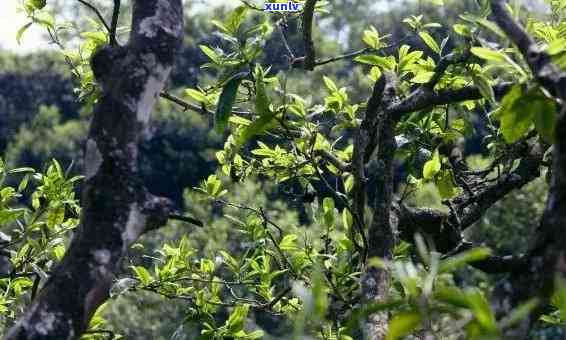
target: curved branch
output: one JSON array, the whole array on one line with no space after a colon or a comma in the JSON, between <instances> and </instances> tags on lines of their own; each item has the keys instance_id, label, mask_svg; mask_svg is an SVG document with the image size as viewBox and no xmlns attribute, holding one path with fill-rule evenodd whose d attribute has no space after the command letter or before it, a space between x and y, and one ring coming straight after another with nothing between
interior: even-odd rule
<instances>
[{"instance_id":1,"label":"curved branch","mask_svg":"<svg viewBox=\"0 0 566 340\"><path fill-rule=\"evenodd\" d=\"M107 32L111 32L111 28L107 23L100 11L95 6L84 0L78 0L79 2L93 11L107 31Z\"/></svg>"},{"instance_id":2,"label":"curved branch","mask_svg":"<svg viewBox=\"0 0 566 340\"><path fill-rule=\"evenodd\" d=\"M516 169L507 175L501 180L476 189L471 193L465 192L446 203L451 207L449 214L434 209L424 208L413 208L402 205L398 208L400 237L409 242L413 241L414 234L419 232L432 238L437 249L443 253L453 253L468 249L472 246L463 239L462 232L480 219L490 207L514 190L518 189L540 177L540 167L543 161L543 156L548 147L536 143L528 146ZM513 272L515 270L520 269L523 264L527 263L528 257L524 256L512 257L507 256L503 257L493 256L485 260L472 264L477 268L488 273Z\"/></svg>"},{"instance_id":3,"label":"curved branch","mask_svg":"<svg viewBox=\"0 0 566 340\"><path fill-rule=\"evenodd\" d=\"M386 111L395 116L398 121L405 114L430 108L436 106L462 102L469 100L476 100L484 98L479 89L475 86L467 86L459 89L447 89L438 91L434 91L427 87L420 87L399 102L395 102L386 108ZM509 83L503 83L493 87L496 97L501 97L510 90L513 84Z\"/></svg>"}]
</instances>

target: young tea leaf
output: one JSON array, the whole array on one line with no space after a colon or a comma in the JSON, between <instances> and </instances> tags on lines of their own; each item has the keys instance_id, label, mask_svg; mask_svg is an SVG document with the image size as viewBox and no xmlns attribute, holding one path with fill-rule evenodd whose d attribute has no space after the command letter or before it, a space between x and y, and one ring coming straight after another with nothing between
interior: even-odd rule
<instances>
[{"instance_id":1,"label":"young tea leaf","mask_svg":"<svg viewBox=\"0 0 566 340\"><path fill-rule=\"evenodd\" d=\"M215 120L215 128L218 133L222 133L224 130L229 120L236 97L239 86L243 78L241 74L238 74L230 79L225 85L219 98L218 105L214 116Z\"/></svg>"},{"instance_id":2,"label":"young tea leaf","mask_svg":"<svg viewBox=\"0 0 566 340\"><path fill-rule=\"evenodd\" d=\"M254 121L242 131L238 139L238 145L243 145L254 136L263 132L276 115L276 112L272 111L269 106L270 102L266 92L263 74L257 73L255 81L256 94L255 103L255 111L260 117Z\"/></svg>"}]
</instances>

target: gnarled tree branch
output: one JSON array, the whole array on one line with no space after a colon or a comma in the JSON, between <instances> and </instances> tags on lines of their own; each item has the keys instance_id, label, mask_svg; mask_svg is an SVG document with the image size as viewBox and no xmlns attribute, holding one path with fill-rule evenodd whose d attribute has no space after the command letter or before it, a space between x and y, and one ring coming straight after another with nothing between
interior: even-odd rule
<instances>
[{"instance_id":1,"label":"gnarled tree branch","mask_svg":"<svg viewBox=\"0 0 566 340\"><path fill-rule=\"evenodd\" d=\"M437 249L443 253L453 253L469 249L469 244L464 240L462 232L479 220L486 210L511 192L531 182L540 176L540 168L543 161L543 154L549 147L535 142L530 144L525 141L521 141L518 146L523 149L523 154L516 169L505 175L495 182L486 182L473 188L471 193L466 191L445 203L452 208L449 213L427 208L413 208L402 205L399 208L399 225L400 237L407 241L412 242L414 234L418 232L426 235L432 239ZM518 268L525 263L525 256L493 256L483 261L477 262L472 265L488 273L511 272Z\"/></svg>"}]
</instances>

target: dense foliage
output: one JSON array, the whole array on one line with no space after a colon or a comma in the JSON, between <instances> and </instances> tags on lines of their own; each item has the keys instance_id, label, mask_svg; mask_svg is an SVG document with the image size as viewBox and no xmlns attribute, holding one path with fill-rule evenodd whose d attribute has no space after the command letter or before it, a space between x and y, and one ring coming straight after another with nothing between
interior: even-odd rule
<instances>
[{"instance_id":1,"label":"dense foliage","mask_svg":"<svg viewBox=\"0 0 566 340\"><path fill-rule=\"evenodd\" d=\"M259 4L242 0L207 22L207 14L190 14L185 48L155 114L152 127L141 146L140 170L151 192L173 198L184 211L161 230L148 234L134 244L110 291L111 299L97 311L83 339L133 338L170 339L359 339L373 316L386 315L386 338L501 339L527 322L529 338L563 338L566 311L566 287L559 280L550 296L523 296L506 310L497 305L500 286L515 269L492 272L486 265L509 254L516 258L530 250L538 216L542 214L550 171L560 99L539 82L528 61L494 21L489 1L439 1L413 3L381 14L383 26L367 10L373 2L307 1L303 13L265 14ZM45 1L28 0L22 5L32 24L43 26L63 55L57 62L69 67L82 110L62 98L69 95L69 79L58 73L43 75L37 70L19 76L16 85L47 76L56 86L37 90L43 96L7 106L8 93L0 95L0 107L12 128L11 138L0 142L8 162L0 161L0 311L2 331L11 326L29 304L64 254L82 213L76 192L83 178L72 174L84 171L81 155L91 107L99 100L100 88L91 69L90 58L115 38L95 15L87 28L61 21ZM566 1L547 1L549 12L528 11L518 2L508 8L559 68L566 69ZM386 290L375 296L366 288L373 272L384 279ZM309 2L313 7L315 28L305 27ZM118 26L117 41L125 40L125 30ZM431 217L430 225L416 218L424 214ZM389 23L390 16L399 17L401 24ZM186 215L194 222L202 227L186 225ZM25 38L25 25L18 38Z\"/></svg>"}]
</instances>

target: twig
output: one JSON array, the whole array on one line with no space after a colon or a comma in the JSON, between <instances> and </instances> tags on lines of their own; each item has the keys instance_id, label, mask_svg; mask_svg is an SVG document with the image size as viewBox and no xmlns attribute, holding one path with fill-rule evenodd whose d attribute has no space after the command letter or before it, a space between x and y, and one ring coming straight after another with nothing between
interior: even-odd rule
<instances>
[{"instance_id":1,"label":"twig","mask_svg":"<svg viewBox=\"0 0 566 340\"><path fill-rule=\"evenodd\" d=\"M121 0L114 0L114 4L112 18L109 35L110 33L110 45L113 46L118 46L116 34L120 10Z\"/></svg>"},{"instance_id":2,"label":"twig","mask_svg":"<svg viewBox=\"0 0 566 340\"><path fill-rule=\"evenodd\" d=\"M203 227L204 225L205 224L201 221L196 219L189 216L185 216L176 214L172 214L168 215L168 217L169 219L176 220L189 223L195 225L199 227Z\"/></svg>"},{"instance_id":3,"label":"twig","mask_svg":"<svg viewBox=\"0 0 566 340\"><path fill-rule=\"evenodd\" d=\"M317 60L315 63L315 66L321 66L330 63L346 59L351 59L361 55L363 55L372 51L374 50L370 48L365 48L363 49L349 53L321 60Z\"/></svg>"},{"instance_id":4,"label":"twig","mask_svg":"<svg viewBox=\"0 0 566 340\"><path fill-rule=\"evenodd\" d=\"M321 157L325 159L335 167L341 171L344 172L348 172L352 170L352 168L350 164L344 162L333 155L333 154L326 150L318 150L314 152L316 155Z\"/></svg>"},{"instance_id":5,"label":"twig","mask_svg":"<svg viewBox=\"0 0 566 340\"><path fill-rule=\"evenodd\" d=\"M173 95L166 91L163 91L159 93L160 97L169 101L183 108L184 112L185 111L191 110L198 113L210 115L214 115L214 112L210 111L205 108L195 104L186 101L174 95ZM237 114L243 116L252 116L255 114L249 111L244 111L232 110L232 114Z\"/></svg>"},{"instance_id":6,"label":"twig","mask_svg":"<svg viewBox=\"0 0 566 340\"><path fill-rule=\"evenodd\" d=\"M446 69L451 65L452 65L464 62L468 59L471 53L469 49L467 49L462 53L458 53L454 52L442 57L435 69L434 74L428 83L423 85L431 89L436 85L445 73Z\"/></svg>"},{"instance_id":7,"label":"twig","mask_svg":"<svg viewBox=\"0 0 566 340\"><path fill-rule=\"evenodd\" d=\"M291 60L295 60L295 56L290 46L283 30L281 22L278 25L280 35L281 35L283 43L288 53Z\"/></svg>"},{"instance_id":8,"label":"twig","mask_svg":"<svg viewBox=\"0 0 566 340\"><path fill-rule=\"evenodd\" d=\"M109 26L99 10L93 5L88 2L84 0L77 0L85 6L92 10L97 16L107 31L110 33L112 32L111 27Z\"/></svg>"}]
</instances>

